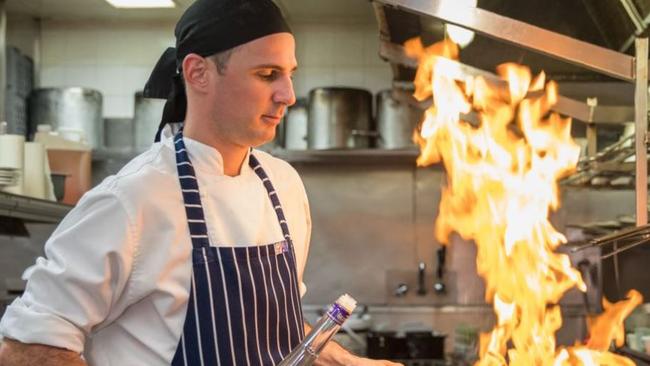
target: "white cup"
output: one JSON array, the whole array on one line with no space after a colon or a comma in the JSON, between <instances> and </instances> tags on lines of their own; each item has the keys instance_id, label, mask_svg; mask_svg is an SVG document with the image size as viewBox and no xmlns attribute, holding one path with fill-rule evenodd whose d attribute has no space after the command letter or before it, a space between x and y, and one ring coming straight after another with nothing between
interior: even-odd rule
<instances>
[{"instance_id":1,"label":"white cup","mask_svg":"<svg viewBox=\"0 0 650 366\"><path fill-rule=\"evenodd\" d=\"M645 349L645 353L649 355L650 355L650 336L643 336L641 339L643 344L644 344Z\"/></svg>"},{"instance_id":2,"label":"white cup","mask_svg":"<svg viewBox=\"0 0 650 366\"><path fill-rule=\"evenodd\" d=\"M85 136L84 131L78 129L68 128L59 128L57 131L61 137L67 140L77 142L85 142Z\"/></svg>"}]
</instances>

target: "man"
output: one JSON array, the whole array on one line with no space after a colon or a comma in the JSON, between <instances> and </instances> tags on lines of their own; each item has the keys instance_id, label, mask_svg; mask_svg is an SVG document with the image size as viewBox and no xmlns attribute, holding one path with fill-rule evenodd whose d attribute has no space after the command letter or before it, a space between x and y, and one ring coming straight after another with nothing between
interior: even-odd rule
<instances>
[{"instance_id":1,"label":"man","mask_svg":"<svg viewBox=\"0 0 650 366\"><path fill-rule=\"evenodd\" d=\"M300 299L306 288L302 282L310 232L310 220L306 194L297 173L286 163L252 148L271 140L286 108L295 102L291 76L296 67L294 39L276 6L269 0L197 0L185 13L176 27L177 47L166 52L154 71L145 91L150 95L169 95L159 136L161 140L86 195L65 218L45 246L47 259L39 258L28 274L29 280L24 295L9 306L0 324L4 342L0 351L0 365L276 365L303 338L308 326L303 324ZM332 342L318 360L323 364L356 365L380 365L389 363L355 357ZM175 134L166 123L184 120L183 128ZM178 75L168 75L170 63Z\"/></svg>"}]
</instances>

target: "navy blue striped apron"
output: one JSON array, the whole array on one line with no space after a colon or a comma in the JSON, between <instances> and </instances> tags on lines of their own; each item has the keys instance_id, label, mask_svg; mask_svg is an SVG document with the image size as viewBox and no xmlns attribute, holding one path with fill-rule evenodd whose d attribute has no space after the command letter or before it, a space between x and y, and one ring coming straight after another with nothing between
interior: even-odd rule
<instances>
[{"instance_id":1,"label":"navy blue striped apron","mask_svg":"<svg viewBox=\"0 0 650 366\"><path fill-rule=\"evenodd\" d=\"M238 247L210 246L196 175L184 146L182 130L174 138L177 167L192 243L192 258L193 266L188 307L182 334L172 361L172 366L189 365L275 365L288 354L304 337L304 330L296 267L296 261L288 226L277 194L269 178L254 155L250 154L249 164L261 180L277 215L284 239L276 243Z\"/></svg>"}]
</instances>

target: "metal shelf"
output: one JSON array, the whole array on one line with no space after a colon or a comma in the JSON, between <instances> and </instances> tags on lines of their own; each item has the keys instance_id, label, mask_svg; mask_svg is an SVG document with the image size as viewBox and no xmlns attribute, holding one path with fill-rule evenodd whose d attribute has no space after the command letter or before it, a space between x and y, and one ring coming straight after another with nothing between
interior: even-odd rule
<instances>
[{"instance_id":1,"label":"metal shelf","mask_svg":"<svg viewBox=\"0 0 650 366\"><path fill-rule=\"evenodd\" d=\"M366 163L380 163L384 164L388 163L407 164L412 162L413 166L420 151L415 147L411 148L389 150L376 148L358 149L309 150L289 150L279 147L266 151L274 156L291 163L347 163L351 164ZM110 160L129 160L138 155L133 152L98 152L93 155L93 162L104 162Z\"/></svg>"},{"instance_id":2,"label":"metal shelf","mask_svg":"<svg viewBox=\"0 0 650 366\"><path fill-rule=\"evenodd\" d=\"M28 222L57 223L71 210L73 206L67 205L45 200L11 194L4 192L0 192L0 217L18 218Z\"/></svg>"},{"instance_id":3,"label":"metal shelf","mask_svg":"<svg viewBox=\"0 0 650 366\"><path fill-rule=\"evenodd\" d=\"M311 163L334 164L407 164L415 166L415 161L420 152L415 148L410 149L389 150L383 149L348 149L326 150L295 150L275 149L268 152L272 155L291 163Z\"/></svg>"}]
</instances>

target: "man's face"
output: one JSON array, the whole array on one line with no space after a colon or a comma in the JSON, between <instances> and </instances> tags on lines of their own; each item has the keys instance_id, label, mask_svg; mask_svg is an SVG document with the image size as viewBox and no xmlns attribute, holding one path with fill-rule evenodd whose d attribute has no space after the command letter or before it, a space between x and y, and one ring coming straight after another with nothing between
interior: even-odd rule
<instances>
[{"instance_id":1,"label":"man's face","mask_svg":"<svg viewBox=\"0 0 650 366\"><path fill-rule=\"evenodd\" d=\"M278 33L260 38L240 46L230 57L225 70L220 74L215 72L216 77L211 78L213 85L210 89L210 97L214 102L212 114L216 132L229 143L239 146L258 146L274 139L276 128L287 107L295 103L295 96L291 77L297 65L295 57L295 41L290 33Z\"/></svg>"}]
</instances>

